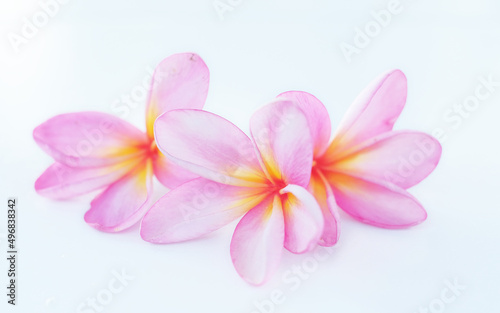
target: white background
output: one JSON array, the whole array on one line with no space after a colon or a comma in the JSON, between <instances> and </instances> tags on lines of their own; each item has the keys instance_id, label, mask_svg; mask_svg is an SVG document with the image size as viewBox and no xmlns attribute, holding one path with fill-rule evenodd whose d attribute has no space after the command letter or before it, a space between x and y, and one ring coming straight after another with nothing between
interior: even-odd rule
<instances>
[{"instance_id":1,"label":"white background","mask_svg":"<svg viewBox=\"0 0 500 313\"><path fill-rule=\"evenodd\" d=\"M19 33L25 21L41 10L38 1L2 1L0 9L0 150L0 198L5 208L7 196L19 197L19 274L18 307L6 306L6 297L0 295L2 312L75 312L86 299L99 295L113 278L113 270L126 272L135 277L101 312L193 312L242 313L259 312L254 304L268 301L274 289L283 292L284 301L267 312L303 313L362 312L413 313L433 305L431 312L441 312L441 293L450 296L446 281L466 286L460 295L445 305L446 312L499 312L500 304L499 146L500 86L456 128L443 115L474 92L482 77L500 81L500 3L495 0L400 0L403 10L348 63L339 46L343 42L353 44L354 32L374 19L369 12L385 9L389 1L338 1L244 0L220 20L211 0L184 1L122 0L69 0L17 53L8 41L8 33ZM229 244L234 224L203 239L179 245L157 246L141 241L138 226L119 234L103 234L86 225L82 217L95 194L60 203L37 196L33 186L36 179L52 161L32 140L32 130L43 121L59 113L94 110L120 115L111 105L123 95L128 95L164 57L176 52L196 52L204 59L211 71L211 84L206 109L232 120L246 132L250 115L281 92L294 89L311 92L325 103L336 126L356 95L374 78L388 69L401 68L409 80L408 102L395 128L430 132L440 127L449 131L440 165L428 179L410 190L423 203L430 216L425 223L409 230L393 231L360 224L342 213L342 237L330 257L311 270L310 255L286 255L271 282L260 288L251 287L239 278L230 261ZM296 264L312 271L299 287L283 279ZM125 118L144 129L144 102ZM1 237L0 283L6 286L5 237ZM6 213L0 215L0 235L5 236ZM157 187L158 198L166 190Z\"/></svg>"}]
</instances>

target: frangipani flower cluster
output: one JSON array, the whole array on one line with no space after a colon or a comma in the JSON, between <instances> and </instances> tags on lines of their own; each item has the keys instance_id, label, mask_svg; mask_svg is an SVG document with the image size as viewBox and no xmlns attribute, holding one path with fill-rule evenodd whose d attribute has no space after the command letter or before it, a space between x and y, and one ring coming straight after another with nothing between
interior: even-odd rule
<instances>
[{"instance_id":1,"label":"frangipani flower cluster","mask_svg":"<svg viewBox=\"0 0 500 313\"><path fill-rule=\"evenodd\" d=\"M208 70L202 60L194 54L178 54L166 59L157 67L147 110L147 132L143 133L121 120L101 113L79 113L58 116L39 126L34 133L37 143L57 161L37 181L36 190L43 195L58 198L66 198L105 187L105 191L93 201L84 219L92 226L102 231L120 231L142 220L141 235L145 241L160 244L177 243L201 237L240 218L229 247L235 269L246 282L256 285L263 284L277 268L284 249L296 254L305 253L319 245L332 246L338 242L340 233L339 208L362 222L384 228L403 228L415 225L426 219L426 212L420 203L406 191L429 175L439 163L441 149L439 142L427 134L411 131L393 131L393 126L406 101L407 84L404 74L397 70L384 74L364 90L354 103L331 140L331 123L327 110L319 100L306 92L292 91L281 94L272 102L255 113L250 120L250 137L225 118L202 110L208 91ZM100 129L103 120L114 127L102 136L100 143L86 155L73 153L69 148L83 138L89 141L98 137L90 129ZM161 182L172 190L151 206L150 199L153 172ZM159 83L156 76L158 72L166 73Z\"/></svg>"},{"instance_id":2,"label":"frangipani flower cluster","mask_svg":"<svg viewBox=\"0 0 500 313\"><path fill-rule=\"evenodd\" d=\"M288 100L279 100L259 110L251 119L252 140L230 122L214 114L196 110L178 110L162 115L155 124L155 132L159 148L179 164L202 176L177 188L158 201L143 219L141 233L143 239L155 243L171 243L193 239L215 230L238 218L243 216L236 229L231 244L231 256L236 269L245 280L256 285L263 283L278 265L283 247L294 253L304 253L316 245L323 231L323 222L320 208L314 198L306 189L309 183L313 161L312 142L306 118L297 105ZM201 197L205 198L201 208L196 206Z\"/></svg>"}]
</instances>

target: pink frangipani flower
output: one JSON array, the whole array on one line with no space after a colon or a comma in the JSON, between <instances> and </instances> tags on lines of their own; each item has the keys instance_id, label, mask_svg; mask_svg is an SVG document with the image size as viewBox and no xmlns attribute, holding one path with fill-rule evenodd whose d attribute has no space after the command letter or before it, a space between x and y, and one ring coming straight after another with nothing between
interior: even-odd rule
<instances>
[{"instance_id":1,"label":"pink frangipani flower","mask_svg":"<svg viewBox=\"0 0 500 313\"><path fill-rule=\"evenodd\" d=\"M153 128L155 119L161 114L170 110L187 108L194 109L202 109L208 92L209 72L204 62L198 55L190 53L174 54L163 60L154 71L146 112L146 132L141 131L127 122L109 114L94 112L83 112L66 114L55 116L36 128L33 134L35 140L44 151L54 158L55 162L38 179L35 184L36 191L44 196L56 199L65 199L102 189L104 190L92 201L90 209L85 213L85 222L101 231L114 232L123 230L137 223L149 208L151 200L153 174L166 186L172 189L198 176L169 161L156 147Z\"/></svg>"},{"instance_id":2,"label":"pink frangipani flower","mask_svg":"<svg viewBox=\"0 0 500 313\"><path fill-rule=\"evenodd\" d=\"M330 142L331 124L327 110L319 100L312 95L305 92L292 91L281 94L278 99L294 100L305 112L310 125L314 147L314 159L309 190L316 198L322 209L325 225L320 244L326 246L333 246L339 239L339 225L338 206L359 221L379 227L395 229L413 226L425 220L427 216L425 209L406 189L416 185L430 174L438 164L442 150L439 142L427 134L414 131L393 131L393 126L405 105L407 93L407 83L405 75L400 70L395 70L381 76L373 82L358 96Z\"/></svg>"},{"instance_id":3,"label":"pink frangipani flower","mask_svg":"<svg viewBox=\"0 0 500 313\"><path fill-rule=\"evenodd\" d=\"M155 134L159 149L178 164L201 176L176 188L158 201L144 217L141 228L141 235L144 240L154 243L172 243L190 240L207 234L243 216L236 228L230 246L230 252L234 266L241 277L251 284L258 285L263 284L278 265L284 248L293 253L304 253L316 246L323 231L323 219L320 208L314 197L306 189L309 183L313 164L313 146L306 116L294 102L284 99L271 103L255 113L250 122L252 140L233 124L221 117L204 111L194 110L177 110L168 112L159 117L155 124Z\"/></svg>"}]
</instances>

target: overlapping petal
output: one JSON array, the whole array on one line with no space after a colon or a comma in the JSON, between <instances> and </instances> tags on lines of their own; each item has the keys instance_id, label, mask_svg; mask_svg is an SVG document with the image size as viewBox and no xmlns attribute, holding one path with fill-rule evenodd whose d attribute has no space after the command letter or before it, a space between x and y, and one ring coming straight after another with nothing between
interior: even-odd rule
<instances>
[{"instance_id":1,"label":"overlapping petal","mask_svg":"<svg viewBox=\"0 0 500 313\"><path fill-rule=\"evenodd\" d=\"M285 223L285 234L284 247L292 253L300 254L311 250L316 246L323 233L324 222L321 210L315 198L305 188L295 185L289 185L280 191L282 195L282 207Z\"/></svg>"},{"instance_id":2,"label":"overlapping petal","mask_svg":"<svg viewBox=\"0 0 500 313\"><path fill-rule=\"evenodd\" d=\"M339 209L332 190L329 183L326 180L321 172L314 168L311 178L310 184L308 188L309 192L314 196L320 207L323 215L323 223L324 221L323 233L320 239L319 244L323 246L329 247L334 245L338 242L340 234L340 220L338 211Z\"/></svg>"},{"instance_id":3,"label":"overlapping petal","mask_svg":"<svg viewBox=\"0 0 500 313\"><path fill-rule=\"evenodd\" d=\"M33 133L34 139L43 150L54 158L57 162L70 167L98 167L115 165L129 159L137 157L143 154L144 148L150 145L146 135L130 124L112 115L96 112L81 112L79 113L72 113L55 116L36 128Z\"/></svg>"},{"instance_id":4,"label":"overlapping petal","mask_svg":"<svg viewBox=\"0 0 500 313\"><path fill-rule=\"evenodd\" d=\"M252 188L226 185L202 178L197 178L173 190L160 199L145 216L142 222L141 235L144 240L154 243L174 243L194 239L216 230L242 216L247 212L266 198L264 191L257 188Z\"/></svg>"},{"instance_id":5,"label":"overlapping petal","mask_svg":"<svg viewBox=\"0 0 500 313\"><path fill-rule=\"evenodd\" d=\"M246 214L238 224L235 231L231 242L230 251L234 266L241 277L250 284L257 285L263 284L279 265L283 249L285 227L281 201L279 195L275 195L268 198Z\"/></svg>"},{"instance_id":6,"label":"overlapping petal","mask_svg":"<svg viewBox=\"0 0 500 313\"><path fill-rule=\"evenodd\" d=\"M138 222L149 208L151 202L153 168L151 160L148 159L142 164L122 178L112 184L102 193L91 202L91 208L86 213L84 218L87 223L96 229L107 232L117 232L130 227Z\"/></svg>"},{"instance_id":7,"label":"overlapping petal","mask_svg":"<svg viewBox=\"0 0 500 313\"><path fill-rule=\"evenodd\" d=\"M35 189L40 195L55 199L66 199L84 194L104 187L112 183L123 176L139 163L141 160L132 159L112 166L93 168L79 168L69 167L60 163L56 163L52 165L39 177L35 183Z\"/></svg>"},{"instance_id":8,"label":"overlapping petal","mask_svg":"<svg viewBox=\"0 0 500 313\"><path fill-rule=\"evenodd\" d=\"M368 139L372 138L387 131L391 131L395 122L405 105L407 93L407 81L405 76L400 70L395 70L383 75L374 81L357 97L342 121L335 135L332 143L326 153L324 161L328 162L328 158L334 157L338 153L357 145Z\"/></svg>"},{"instance_id":9,"label":"overlapping petal","mask_svg":"<svg viewBox=\"0 0 500 313\"><path fill-rule=\"evenodd\" d=\"M404 228L416 225L424 221L427 217L427 213L419 202L405 190L391 183L363 177L357 177L336 172L325 172L325 176L330 183L338 205L345 211L355 218L365 223L384 228Z\"/></svg>"},{"instance_id":10,"label":"overlapping petal","mask_svg":"<svg viewBox=\"0 0 500 313\"><path fill-rule=\"evenodd\" d=\"M236 269L245 280L256 285L262 284L277 265L284 246L294 253L303 253L316 245L321 237L324 225L321 209L314 198L305 188L309 183L313 158L313 146L306 116L294 101L283 97L255 114L250 124L254 143L238 128L226 120L213 114L197 110L174 110L161 115L155 123L155 136L160 150L176 163L204 177L193 180L173 190L159 201L143 219L141 234L145 240L155 243L170 243L194 239L217 229L245 214L236 229L231 245L231 255ZM205 192L208 186L209 193Z\"/></svg>"},{"instance_id":11,"label":"overlapping petal","mask_svg":"<svg viewBox=\"0 0 500 313\"><path fill-rule=\"evenodd\" d=\"M293 184L305 187L309 184L313 159L313 147L307 119L302 111L293 101L286 99L279 99L274 102L265 106L254 114L251 119L250 126L252 137L259 151L264 170L266 171L270 178L274 183Z\"/></svg>"},{"instance_id":12,"label":"overlapping petal","mask_svg":"<svg viewBox=\"0 0 500 313\"><path fill-rule=\"evenodd\" d=\"M209 72L208 68L202 59L197 54L191 53L182 53L169 56L160 63L154 71L146 115L147 133L152 139L154 129L153 124L158 116L168 111L178 109L202 109L204 105L208 92L209 82Z\"/></svg>"},{"instance_id":13,"label":"overlapping petal","mask_svg":"<svg viewBox=\"0 0 500 313\"><path fill-rule=\"evenodd\" d=\"M164 155L160 151L154 155L153 160L153 166L155 175L162 184L168 188L173 189L183 184L184 183L199 177L199 176L180 166L176 164L170 160Z\"/></svg>"},{"instance_id":14,"label":"overlapping petal","mask_svg":"<svg viewBox=\"0 0 500 313\"><path fill-rule=\"evenodd\" d=\"M268 182L261 168L251 140L235 125L223 118L214 114L198 110L175 110L166 113L158 118L155 124L155 134L158 147L162 152L181 166L203 177L225 184L244 186L262 186Z\"/></svg>"},{"instance_id":15,"label":"overlapping petal","mask_svg":"<svg viewBox=\"0 0 500 313\"><path fill-rule=\"evenodd\" d=\"M288 91L279 95L278 98L284 98L292 100L301 108L307 119L311 134L312 139L314 146L314 156L321 156L329 146L332 129L329 114L322 102L313 95L302 91Z\"/></svg>"},{"instance_id":16,"label":"overlapping petal","mask_svg":"<svg viewBox=\"0 0 500 313\"><path fill-rule=\"evenodd\" d=\"M442 149L440 143L433 137L424 133L405 131L393 131L375 137L366 141L341 155L331 164L330 168L346 173L351 173L363 177L373 177L380 180L385 180L399 186L404 189L410 188L420 182L432 172L438 164L441 154Z\"/></svg>"}]
</instances>

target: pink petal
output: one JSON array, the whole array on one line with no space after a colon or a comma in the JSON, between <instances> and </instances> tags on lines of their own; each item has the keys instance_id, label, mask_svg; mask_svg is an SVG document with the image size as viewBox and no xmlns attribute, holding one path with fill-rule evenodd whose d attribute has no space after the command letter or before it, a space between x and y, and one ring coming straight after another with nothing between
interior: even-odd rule
<instances>
[{"instance_id":1,"label":"pink petal","mask_svg":"<svg viewBox=\"0 0 500 313\"><path fill-rule=\"evenodd\" d=\"M302 187L295 185L289 185L281 190L284 216L285 222L285 238L284 245L286 249L293 253L300 254L309 251L315 247L322 236L324 224L321 209L312 194Z\"/></svg>"},{"instance_id":2,"label":"pink petal","mask_svg":"<svg viewBox=\"0 0 500 313\"><path fill-rule=\"evenodd\" d=\"M173 190L160 199L145 216L142 222L141 235L144 240L153 243L172 243L185 241L197 238L214 231L240 217L262 201L266 196L261 194L256 188L250 188L225 185L202 178L197 178Z\"/></svg>"},{"instance_id":3,"label":"pink petal","mask_svg":"<svg viewBox=\"0 0 500 313\"><path fill-rule=\"evenodd\" d=\"M176 188L186 182L198 177L199 176L185 169L171 161L160 152L158 152L154 157L153 161L154 173L160 182L165 186L170 189Z\"/></svg>"},{"instance_id":4,"label":"pink petal","mask_svg":"<svg viewBox=\"0 0 500 313\"><path fill-rule=\"evenodd\" d=\"M269 198L247 213L241 220L237 226L232 239L230 250L234 266L241 277L250 284L257 285L263 284L276 269L278 266L282 255L284 240L284 220L281 202L279 196L269 197Z\"/></svg>"},{"instance_id":5,"label":"pink petal","mask_svg":"<svg viewBox=\"0 0 500 313\"><path fill-rule=\"evenodd\" d=\"M69 167L60 163L56 163L52 165L39 177L35 183L35 188L38 193L43 196L55 199L66 199L84 194L104 187L112 183L124 175L134 167L140 160L134 162L130 161L114 166L95 168L75 168Z\"/></svg>"},{"instance_id":6,"label":"pink petal","mask_svg":"<svg viewBox=\"0 0 500 313\"><path fill-rule=\"evenodd\" d=\"M278 99L278 100L264 107L258 111L252 116L250 126L253 139L259 151L264 166L270 178L276 183L281 183L285 185L293 184L305 187L309 184L313 159L313 145L307 120L301 109L292 101L288 100Z\"/></svg>"},{"instance_id":7,"label":"pink petal","mask_svg":"<svg viewBox=\"0 0 500 313\"><path fill-rule=\"evenodd\" d=\"M191 53L182 53L172 55L164 59L157 67L154 72L147 110L146 121L148 134L153 138L153 126L154 122L158 116L168 111L178 109L202 109L204 105L208 92L209 82L209 72L208 68L204 62L197 54Z\"/></svg>"},{"instance_id":8,"label":"pink petal","mask_svg":"<svg viewBox=\"0 0 500 313\"><path fill-rule=\"evenodd\" d=\"M314 146L314 156L321 156L326 150L328 148L331 136L331 124L329 114L323 103L314 96L306 92L298 91L288 91L279 95L278 98L284 98L295 101L303 111L308 121Z\"/></svg>"},{"instance_id":9,"label":"pink petal","mask_svg":"<svg viewBox=\"0 0 500 313\"><path fill-rule=\"evenodd\" d=\"M119 232L132 226L138 222L146 212L149 207L152 190L152 164L148 159L147 163L139 167L108 187L105 191L98 196L92 201L90 210L85 213L85 221L93 227L101 231L110 232Z\"/></svg>"},{"instance_id":10,"label":"pink petal","mask_svg":"<svg viewBox=\"0 0 500 313\"><path fill-rule=\"evenodd\" d=\"M43 150L49 154L58 162L71 167L98 167L116 164L143 154L149 143L147 136L132 125L118 118L108 114L96 112L82 112L80 113L72 113L55 116L36 128L33 133L34 139Z\"/></svg>"},{"instance_id":11,"label":"pink petal","mask_svg":"<svg viewBox=\"0 0 500 313\"><path fill-rule=\"evenodd\" d=\"M324 225L323 228L323 233L318 244L328 247L334 246L338 242L340 235L340 219L338 211L338 207L332 190L330 186L319 171L313 170L309 187L309 191L313 194L321 209L323 216Z\"/></svg>"},{"instance_id":12,"label":"pink petal","mask_svg":"<svg viewBox=\"0 0 500 313\"><path fill-rule=\"evenodd\" d=\"M400 70L395 70L383 75L374 81L357 97L341 123L327 154L332 155L339 152L341 150L349 148L378 135L391 130L396 120L402 111L406 101L407 89L407 81L405 76Z\"/></svg>"},{"instance_id":13,"label":"pink petal","mask_svg":"<svg viewBox=\"0 0 500 313\"><path fill-rule=\"evenodd\" d=\"M364 178L355 177L333 172L326 172L325 176L331 184L338 205L345 211L362 222L376 226L386 228L404 228L416 225L424 221L427 216L426 212L422 206L416 199L403 189L397 186L387 182Z\"/></svg>"},{"instance_id":14,"label":"pink petal","mask_svg":"<svg viewBox=\"0 0 500 313\"><path fill-rule=\"evenodd\" d=\"M252 142L242 131L233 124L220 116L200 110L174 110L166 113L159 117L155 124L155 136L159 149L173 161L185 168L205 178L225 184L245 186L254 186L266 184L267 181L258 161Z\"/></svg>"},{"instance_id":15,"label":"pink petal","mask_svg":"<svg viewBox=\"0 0 500 313\"><path fill-rule=\"evenodd\" d=\"M330 166L338 171L355 174L355 176L368 177L373 177L380 180L385 180L406 189L415 185L421 181L433 171L439 162L442 150L440 143L432 137L424 133L409 131L402 131L398 132L391 132L380 135L365 142L352 149L346 154Z\"/></svg>"}]
</instances>

